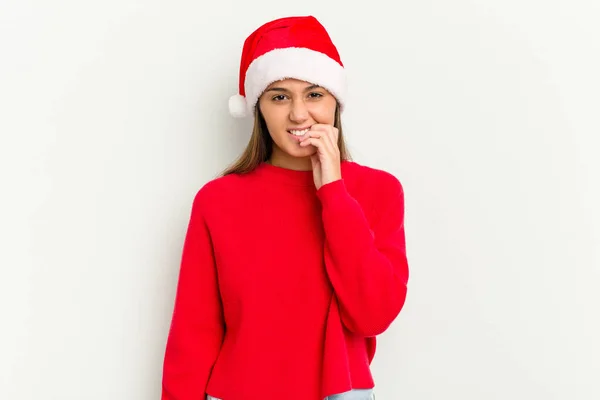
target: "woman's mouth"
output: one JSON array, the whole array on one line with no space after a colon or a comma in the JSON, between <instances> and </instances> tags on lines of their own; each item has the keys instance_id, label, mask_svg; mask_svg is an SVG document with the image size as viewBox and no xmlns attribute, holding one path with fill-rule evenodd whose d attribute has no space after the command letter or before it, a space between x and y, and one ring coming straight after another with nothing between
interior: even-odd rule
<instances>
[{"instance_id":1,"label":"woman's mouth","mask_svg":"<svg viewBox=\"0 0 600 400\"><path fill-rule=\"evenodd\" d=\"M289 133L295 136L296 136L300 137L305 135L310 129L311 128L305 128L307 129L299 130L288 130Z\"/></svg>"}]
</instances>

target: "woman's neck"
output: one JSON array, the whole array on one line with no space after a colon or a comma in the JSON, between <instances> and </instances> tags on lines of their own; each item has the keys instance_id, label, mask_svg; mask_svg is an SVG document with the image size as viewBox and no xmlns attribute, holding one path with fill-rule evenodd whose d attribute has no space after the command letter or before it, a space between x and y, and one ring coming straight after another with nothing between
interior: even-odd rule
<instances>
[{"instance_id":1,"label":"woman's neck","mask_svg":"<svg viewBox=\"0 0 600 400\"><path fill-rule=\"evenodd\" d=\"M287 155L286 156L282 156L274 153L266 162L270 164L282 168L298 171L312 171L312 165L310 157L295 157Z\"/></svg>"}]
</instances>

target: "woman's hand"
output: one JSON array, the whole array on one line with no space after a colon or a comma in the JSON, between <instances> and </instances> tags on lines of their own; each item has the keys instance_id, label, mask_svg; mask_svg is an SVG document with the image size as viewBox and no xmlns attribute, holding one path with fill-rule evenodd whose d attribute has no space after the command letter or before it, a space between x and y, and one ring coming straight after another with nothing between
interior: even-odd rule
<instances>
[{"instance_id":1,"label":"woman's hand","mask_svg":"<svg viewBox=\"0 0 600 400\"><path fill-rule=\"evenodd\" d=\"M311 158L314 180L317 191L322 186L335 181L341 179L341 167L340 152L337 144L338 142L339 130L331 125L323 124L314 124L311 128L300 142L300 146L305 147L311 145L316 146L317 152Z\"/></svg>"}]
</instances>

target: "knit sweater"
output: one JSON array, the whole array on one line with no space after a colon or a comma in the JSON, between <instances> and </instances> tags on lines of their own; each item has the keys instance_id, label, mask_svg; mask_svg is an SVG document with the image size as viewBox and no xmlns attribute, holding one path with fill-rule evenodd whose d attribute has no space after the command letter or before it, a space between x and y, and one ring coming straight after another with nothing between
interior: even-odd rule
<instances>
[{"instance_id":1,"label":"knit sweater","mask_svg":"<svg viewBox=\"0 0 600 400\"><path fill-rule=\"evenodd\" d=\"M403 308L407 290L408 268L405 247L403 186L392 174L349 161L341 161L342 178L316 189L311 171L296 171L263 163L247 175L233 174L211 180L198 191L194 199L183 249L171 326L168 336L163 367L162 400L203 400L207 394L225 400L317 400L356 388L374 388L370 365L375 353L376 336L386 330Z\"/></svg>"}]
</instances>

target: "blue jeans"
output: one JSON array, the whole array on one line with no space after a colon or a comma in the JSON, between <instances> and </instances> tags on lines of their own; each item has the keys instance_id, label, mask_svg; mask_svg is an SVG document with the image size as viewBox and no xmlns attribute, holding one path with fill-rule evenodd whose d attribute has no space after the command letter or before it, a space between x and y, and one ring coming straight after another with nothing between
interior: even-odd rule
<instances>
[{"instance_id":1,"label":"blue jeans","mask_svg":"<svg viewBox=\"0 0 600 400\"><path fill-rule=\"evenodd\" d=\"M375 400L373 389L353 389L353 390L346 392L326 397L324 400ZM221 400L208 395L206 400Z\"/></svg>"}]
</instances>

